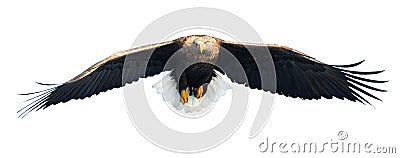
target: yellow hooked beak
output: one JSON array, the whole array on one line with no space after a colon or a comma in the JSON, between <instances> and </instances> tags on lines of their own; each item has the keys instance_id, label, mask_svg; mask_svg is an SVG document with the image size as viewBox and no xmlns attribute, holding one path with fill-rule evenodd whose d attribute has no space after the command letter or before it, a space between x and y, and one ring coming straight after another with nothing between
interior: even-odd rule
<instances>
[{"instance_id":1,"label":"yellow hooked beak","mask_svg":"<svg viewBox=\"0 0 400 158\"><path fill-rule=\"evenodd\" d=\"M203 53L203 51L205 48L205 44L200 44L199 47L200 53Z\"/></svg>"}]
</instances>

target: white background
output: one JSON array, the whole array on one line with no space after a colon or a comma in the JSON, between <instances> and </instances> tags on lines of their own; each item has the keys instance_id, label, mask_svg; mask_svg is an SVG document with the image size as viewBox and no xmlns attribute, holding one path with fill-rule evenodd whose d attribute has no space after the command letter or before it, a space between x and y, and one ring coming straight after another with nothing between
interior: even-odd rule
<instances>
[{"instance_id":1,"label":"white background","mask_svg":"<svg viewBox=\"0 0 400 158\"><path fill-rule=\"evenodd\" d=\"M241 156L264 157L298 157L352 157L360 155L340 153L308 154L259 153L258 145L267 138L280 142L325 142L331 139L337 140L337 132L343 130L349 134L348 140L354 142L369 142L382 146L396 146L400 151L398 120L399 106L396 99L399 95L398 62L397 58L400 33L399 28L399 5L394 1L367 2L363 1L334 1L330 2L306 1L252 2L248 0L237 2L207 1L173 1L169 0L161 2L147 0L136 2L132 1L126 2L115 1L106 3L98 1L89 2L77 1L60 2L48 1L26 1L0 2L0 32L1 72L0 157L133 157L138 156L181 157ZM44 111L32 113L25 119L16 119L16 111L22 106L20 102L27 98L15 94L35 91L46 88L33 83L36 81L46 83L60 83L65 82L96 62L119 50L128 49L135 38L148 24L163 15L181 9L198 6L219 8L237 15L247 21L256 30L266 43L276 43L286 45L302 51L328 64L347 64L366 59L365 63L355 69L364 71L386 69L384 73L371 77L371 78L391 81L375 87L389 89L387 93L374 92L383 102L369 99L376 109L359 103L335 99L331 100L305 101L277 96L272 114L262 133L253 139L247 139L256 108L261 92L251 91L252 101L247 116L239 130L227 141L214 149L196 154L180 154L167 151L155 146L140 135L130 121L126 111L121 88L83 100L76 100L50 107ZM360 156L381 157L395 157L399 154L364 154ZM150 95L149 98L162 100L159 95Z\"/></svg>"}]
</instances>

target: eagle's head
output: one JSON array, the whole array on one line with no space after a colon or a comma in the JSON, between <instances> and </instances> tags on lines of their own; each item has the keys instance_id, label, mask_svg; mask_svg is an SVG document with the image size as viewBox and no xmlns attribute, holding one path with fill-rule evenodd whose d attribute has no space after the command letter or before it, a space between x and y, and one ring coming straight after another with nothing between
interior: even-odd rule
<instances>
[{"instance_id":1,"label":"eagle's head","mask_svg":"<svg viewBox=\"0 0 400 158\"><path fill-rule=\"evenodd\" d=\"M217 55L219 47L220 39L205 35L191 35L193 36L188 36L184 38L183 43L184 46L190 47L195 51L205 55L209 54L213 56Z\"/></svg>"}]
</instances>

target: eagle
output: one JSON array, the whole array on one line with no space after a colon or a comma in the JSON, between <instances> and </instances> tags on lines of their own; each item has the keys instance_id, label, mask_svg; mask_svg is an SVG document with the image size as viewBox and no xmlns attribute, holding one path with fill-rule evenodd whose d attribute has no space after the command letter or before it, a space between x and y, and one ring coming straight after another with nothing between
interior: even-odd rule
<instances>
[{"instance_id":1,"label":"eagle","mask_svg":"<svg viewBox=\"0 0 400 158\"><path fill-rule=\"evenodd\" d=\"M177 94L177 98L172 98L175 104L184 105L189 104L189 98L201 99L209 91L215 91L211 94L216 96L219 88L226 89L228 83L221 81L222 75L226 75L232 82L244 85L249 88L282 95L289 97L305 99L336 98L359 102L365 104L371 103L360 94L382 101L378 98L365 90L367 89L375 91L386 92L386 90L378 89L365 83L383 83L388 81L374 80L359 76L366 75L378 74L384 71L370 71L366 72L350 70L347 69L361 64L364 60L353 64L345 65L331 65L321 62L306 54L286 46L275 44L261 44L226 41L218 38L206 35L191 35L164 42L142 46L117 52L93 65L72 79L62 84L52 84L36 83L52 87L38 92L19 94L22 95L36 95L29 99L27 104L16 113L22 118L30 112L48 108L49 106L75 99L82 99L116 88L122 87L143 78L150 77L168 71L168 75L164 78L168 78L169 93ZM274 76L273 84L264 84L263 78L270 78ZM210 88L212 81L218 85Z\"/></svg>"}]
</instances>

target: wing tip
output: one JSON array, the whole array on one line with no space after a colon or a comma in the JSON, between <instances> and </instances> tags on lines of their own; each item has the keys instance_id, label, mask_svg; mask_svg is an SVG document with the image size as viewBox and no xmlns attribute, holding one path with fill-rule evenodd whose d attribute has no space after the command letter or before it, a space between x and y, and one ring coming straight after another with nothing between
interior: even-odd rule
<instances>
[{"instance_id":1,"label":"wing tip","mask_svg":"<svg viewBox=\"0 0 400 158\"><path fill-rule=\"evenodd\" d=\"M363 60L362 60L358 62L352 64L342 65L331 65L329 66L340 67L345 68L354 67L359 65L363 63L364 61L365 63L365 59Z\"/></svg>"},{"instance_id":2,"label":"wing tip","mask_svg":"<svg viewBox=\"0 0 400 158\"><path fill-rule=\"evenodd\" d=\"M17 117L22 119L22 118L26 117L29 113L35 110L36 112L37 110L46 108L51 105L48 101L49 101L49 96L55 91L58 86L54 87L52 87L47 89L35 92L30 93L26 93L18 94L16 95L22 95L26 96L31 95L36 95L22 102L23 103L29 102L26 105L17 111ZM45 84L37 82L36 81L37 84L49 86L54 86L59 84Z\"/></svg>"}]
</instances>

